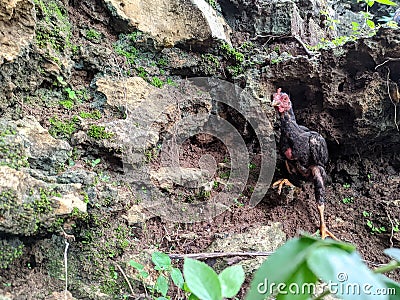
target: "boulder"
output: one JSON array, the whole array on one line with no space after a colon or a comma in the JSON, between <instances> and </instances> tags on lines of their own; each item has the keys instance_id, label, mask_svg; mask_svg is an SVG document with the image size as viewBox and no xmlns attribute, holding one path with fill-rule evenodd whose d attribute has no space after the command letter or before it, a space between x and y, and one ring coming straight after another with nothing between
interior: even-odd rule
<instances>
[{"instance_id":1,"label":"boulder","mask_svg":"<svg viewBox=\"0 0 400 300\"><path fill-rule=\"evenodd\" d=\"M155 171L150 171L150 177L156 184L162 188L167 189L172 189L175 184L183 187L195 189L202 188L208 189L212 184L213 182L210 183L210 175L208 171L203 169L193 168L171 167L162 167Z\"/></svg>"},{"instance_id":2,"label":"boulder","mask_svg":"<svg viewBox=\"0 0 400 300\"><path fill-rule=\"evenodd\" d=\"M243 233L238 233L228 234L225 236L216 238L212 244L207 248L207 252L257 252L255 251L264 252L273 252L286 241L286 234L283 232L281 223L274 223L270 225L264 226L254 227ZM267 257L255 257L257 258L246 259L241 261L246 273L251 273L257 269L266 258ZM222 270L227 264L221 263Z\"/></svg>"},{"instance_id":3,"label":"boulder","mask_svg":"<svg viewBox=\"0 0 400 300\"><path fill-rule=\"evenodd\" d=\"M128 32L137 29L148 34L155 40L157 45L161 47L172 47L178 44L195 44L204 46L205 43L214 39L220 39L229 42L229 30L228 26L222 18L217 15L215 10L204 0L193 0L189 1L183 0L157 0L153 1L145 0L104 0L106 6L114 19L114 29L118 32Z\"/></svg>"},{"instance_id":4,"label":"boulder","mask_svg":"<svg viewBox=\"0 0 400 300\"><path fill-rule=\"evenodd\" d=\"M43 229L51 228L57 217L62 217L68 215L76 208L82 212L86 212L86 204L81 199L80 190L81 186L79 184L73 185L65 185L49 184L45 182L34 178L24 171L18 171L6 166L0 166L0 231L12 234L29 236L37 234Z\"/></svg>"},{"instance_id":5,"label":"boulder","mask_svg":"<svg viewBox=\"0 0 400 300\"><path fill-rule=\"evenodd\" d=\"M23 119L15 122L16 126L16 136L20 138L24 146L26 155L27 156L31 167L46 171L53 175L57 173L58 169L66 162L69 157L72 150L72 147L65 141L53 138L48 132L48 130L44 129L33 116L28 116Z\"/></svg>"},{"instance_id":6,"label":"boulder","mask_svg":"<svg viewBox=\"0 0 400 300\"><path fill-rule=\"evenodd\" d=\"M0 3L0 65L7 61L10 62L20 55L22 49L24 49L33 39L35 31L36 16L35 14L33 1L25 0L2 0Z\"/></svg>"}]
</instances>

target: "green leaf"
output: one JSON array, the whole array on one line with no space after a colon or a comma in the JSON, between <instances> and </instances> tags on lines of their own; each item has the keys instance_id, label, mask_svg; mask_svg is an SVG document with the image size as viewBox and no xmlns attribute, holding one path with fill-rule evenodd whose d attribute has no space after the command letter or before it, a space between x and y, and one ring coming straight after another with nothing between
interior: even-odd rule
<instances>
[{"instance_id":1,"label":"green leaf","mask_svg":"<svg viewBox=\"0 0 400 300\"><path fill-rule=\"evenodd\" d=\"M184 268L183 266L184 277L188 287L192 293L202 300L221 300L222 298L221 286L219 281L218 276L213 269L206 264L202 262L188 258L184 259Z\"/></svg>"},{"instance_id":2,"label":"green leaf","mask_svg":"<svg viewBox=\"0 0 400 300\"><path fill-rule=\"evenodd\" d=\"M374 29L375 28L375 24L374 21L368 19L367 18L366 23L371 29Z\"/></svg>"},{"instance_id":3,"label":"green leaf","mask_svg":"<svg viewBox=\"0 0 400 300\"><path fill-rule=\"evenodd\" d=\"M245 274L242 266L240 265L235 265L237 266L232 266L225 269L220 273L218 277L221 285L222 292L222 296L226 298L231 298L235 296L239 291L241 286L243 283L245 279Z\"/></svg>"},{"instance_id":4,"label":"green leaf","mask_svg":"<svg viewBox=\"0 0 400 300\"><path fill-rule=\"evenodd\" d=\"M129 265L135 268L135 269L140 271L144 269L144 266L143 265L132 260L130 260L129 263Z\"/></svg>"},{"instance_id":5,"label":"green leaf","mask_svg":"<svg viewBox=\"0 0 400 300\"><path fill-rule=\"evenodd\" d=\"M310 269L320 278L325 282L330 284L330 288L334 294L344 299L357 299L364 300L371 299L371 296L364 287L368 286L376 290L386 287L365 265L362 261L360 257L356 252L350 253L347 252L335 247L319 247L311 252L307 262ZM385 296L374 295L374 299L387 299L387 297Z\"/></svg>"},{"instance_id":6,"label":"green leaf","mask_svg":"<svg viewBox=\"0 0 400 300\"><path fill-rule=\"evenodd\" d=\"M190 300L198 300L200 299L193 294L190 294L189 298L187 299Z\"/></svg>"},{"instance_id":7,"label":"green leaf","mask_svg":"<svg viewBox=\"0 0 400 300\"><path fill-rule=\"evenodd\" d=\"M400 262L400 249L396 248L389 248L384 250L384 254L388 255L390 257L398 262Z\"/></svg>"},{"instance_id":8,"label":"green leaf","mask_svg":"<svg viewBox=\"0 0 400 300\"><path fill-rule=\"evenodd\" d=\"M159 293L165 297L168 291L169 286L168 285L168 281L166 277L162 275L160 275L157 279L156 283L155 288Z\"/></svg>"},{"instance_id":9,"label":"green leaf","mask_svg":"<svg viewBox=\"0 0 400 300\"><path fill-rule=\"evenodd\" d=\"M352 30L354 31L358 31L359 30L360 24L357 22L351 22L352 26Z\"/></svg>"},{"instance_id":10,"label":"green leaf","mask_svg":"<svg viewBox=\"0 0 400 300\"><path fill-rule=\"evenodd\" d=\"M321 241L306 237L296 238L288 241L284 245L277 249L275 253L266 260L264 262L256 272L254 278L251 283L250 290L246 297L246 300L262 300L268 298L266 297L272 293L269 287L272 283L276 285L280 284L284 284L294 275L296 271L305 261L310 250L317 246Z\"/></svg>"},{"instance_id":11,"label":"green leaf","mask_svg":"<svg viewBox=\"0 0 400 300\"><path fill-rule=\"evenodd\" d=\"M172 280L176 286L182 289L184 284L184 281L183 276L180 270L176 268L172 268L170 275L171 275Z\"/></svg>"},{"instance_id":12,"label":"green leaf","mask_svg":"<svg viewBox=\"0 0 400 300\"><path fill-rule=\"evenodd\" d=\"M157 252L157 251L152 253L152 260L156 267L154 268L157 270L167 270L171 268L171 261L170 257L166 254L161 252Z\"/></svg>"},{"instance_id":13,"label":"green leaf","mask_svg":"<svg viewBox=\"0 0 400 300\"><path fill-rule=\"evenodd\" d=\"M307 265L307 263L303 263L297 270L293 275L287 282L286 286L282 288L282 292L277 295L277 300L303 300L308 299L315 294L315 283L317 282L317 278L315 274L311 271Z\"/></svg>"},{"instance_id":14,"label":"green leaf","mask_svg":"<svg viewBox=\"0 0 400 300\"><path fill-rule=\"evenodd\" d=\"M371 7L374 5L375 1L376 0L366 0L368 6Z\"/></svg>"},{"instance_id":15,"label":"green leaf","mask_svg":"<svg viewBox=\"0 0 400 300\"><path fill-rule=\"evenodd\" d=\"M397 6L397 5L396 3L389 0L375 0L376 2L387 5L393 6Z\"/></svg>"},{"instance_id":16,"label":"green leaf","mask_svg":"<svg viewBox=\"0 0 400 300\"><path fill-rule=\"evenodd\" d=\"M400 285L399 283L392 280L386 276L382 274L377 274L377 277L386 285L386 289L384 290L387 296L388 294L389 296L388 300L398 300L398 298L400 294Z\"/></svg>"}]
</instances>

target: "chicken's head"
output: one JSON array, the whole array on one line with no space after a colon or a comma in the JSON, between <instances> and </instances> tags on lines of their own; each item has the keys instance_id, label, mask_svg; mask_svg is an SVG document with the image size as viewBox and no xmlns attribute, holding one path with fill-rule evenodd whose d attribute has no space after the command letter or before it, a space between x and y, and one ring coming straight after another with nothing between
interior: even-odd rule
<instances>
[{"instance_id":1,"label":"chicken's head","mask_svg":"<svg viewBox=\"0 0 400 300\"><path fill-rule=\"evenodd\" d=\"M291 102L289 97L286 93L282 93L281 90L281 88L278 88L277 92L273 94L273 100L272 105L278 112L282 114L290 110L291 108Z\"/></svg>"}]
</instances>

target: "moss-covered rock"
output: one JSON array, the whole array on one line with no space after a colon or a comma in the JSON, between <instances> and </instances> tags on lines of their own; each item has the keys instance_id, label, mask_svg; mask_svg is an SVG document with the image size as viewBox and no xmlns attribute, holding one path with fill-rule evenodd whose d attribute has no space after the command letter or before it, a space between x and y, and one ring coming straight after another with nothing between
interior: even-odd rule
<instances>
[{"instance_id":1,"label":"moss-covered rock","mask_svg":"<svg viewBox=\"0 0 400 300\"><path fill-rule=\"evenodd\" d=\"M8 167L0 167L0 217L2 221L0 224L0 231L8 233L29 236L37 234L61 229L54 226L60 226L58 218L69 214L74 211L75 206L81 211L86 211L86 205L80 198L84 197L80 195L77 186L69 186L69 192L61 194L60 189L56 184L50 185L34 178L22 171L18 171Z\"/></svg>"}]
</instances>

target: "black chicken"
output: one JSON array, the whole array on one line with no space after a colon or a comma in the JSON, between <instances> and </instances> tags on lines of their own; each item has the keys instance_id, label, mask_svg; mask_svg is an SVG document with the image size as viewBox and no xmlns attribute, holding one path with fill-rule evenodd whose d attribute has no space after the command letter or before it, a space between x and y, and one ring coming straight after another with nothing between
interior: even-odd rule
<instances>
[{"instance_id":1,"label":"black chicken","mask_svg":"<svg viewBox=\"0 0 400 300\"><path fill-rule=\"evenodd\" d=\"M324 181L326 178L326 173L324 168L328 161L328 151L325 139L318 133L310 130L306 127L297 124L289 96L285 93L281 93L280 87L273 96L273 104L280 118L281 126L280 148L282 153L286 158L285 163L289 174L299 176L306 180L313 180L314 186L315 196L320 217L320 233L323 240L328 236L337 240L337 238L327 229L324 218L324 202L325 190ZM288 179L282 179L274 183L272 187L279 187L278 193L280 193L283 185L293 186Z\"/></svg>"}]
</instances>

